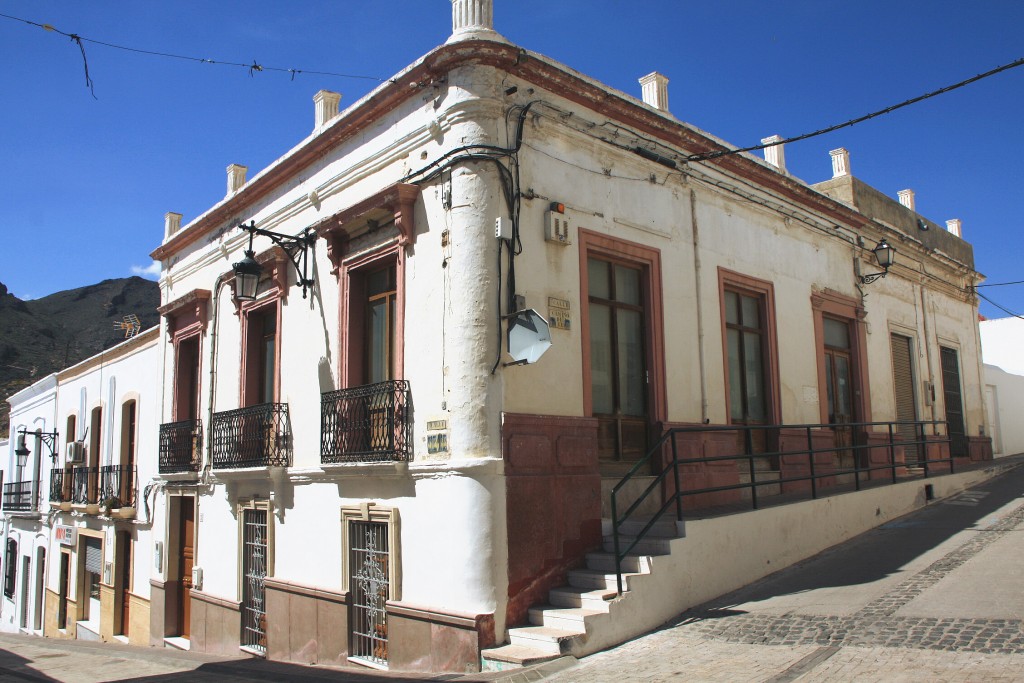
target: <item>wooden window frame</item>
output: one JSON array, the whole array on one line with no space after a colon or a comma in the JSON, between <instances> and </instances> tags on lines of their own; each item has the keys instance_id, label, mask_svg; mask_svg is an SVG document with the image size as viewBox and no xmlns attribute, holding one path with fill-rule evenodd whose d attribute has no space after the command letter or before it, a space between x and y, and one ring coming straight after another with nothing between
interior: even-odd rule
<instances>
[{"instance_id":1,"label":"wooden window frame","mask_svg":"<svg viewBox=\"0 0 1024 683\"><path fill-rule=\"evenodd\" d=\"M846 321L850 331L850 357L854 366L851 374L853 396L852 401L856 412L855 417L857 422L870 422L872 417L868 374L866 328L865 320L866 311L856 299L831 290L813 292L811 300L815 341L815 351L818 376L818 396L820 424L829 424L827 397L826 360L824 329L824 321L826 317Z\"/></svg>"},{"instance_id":2,"label":"wooden window frame","mask_svg":"<svg viewBox=\"0 0 1024 683\"><path fill-rule=\"evenodd\" d=\"M781 415L780 380L777 335L777 323L773 283L755 278L719 267L718 274L724 388L726 423L733 424L733 417L731 413L731 396L728 355L728 331L725 300L727 291L759 299L762 316L762 349L766 402L765 408L767 424L781 424Z\"/></svg>"},{"instance_id":3,"label":"wooden window frame","mask_svg":"<svg viewBox=\"0 0 1024 683\"><path fill-rule=\"evenodd\" d=\"M583 399L584 416L593 417L593 409L588 296L589 289L588 260L592 257L640 269L643 283L643 305L647 313L644 331L648 378L647 390L648 419L649 423L664 423L667 419L667 399L665 378L663 297L660 250L650 247L586 230L581 228L578 232L580 280L580 315Z\"/></svg>"}]
</instances>

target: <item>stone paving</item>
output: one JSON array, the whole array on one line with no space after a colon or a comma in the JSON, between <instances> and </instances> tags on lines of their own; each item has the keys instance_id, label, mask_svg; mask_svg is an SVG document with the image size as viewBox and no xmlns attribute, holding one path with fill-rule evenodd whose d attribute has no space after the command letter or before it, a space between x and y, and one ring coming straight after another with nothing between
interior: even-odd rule
<instances>
[{"instance_id":1,"label":"stone paving","mask_svg":"<svg viewBox=\"0 0 1024 683\"><path fill-rule=\"evenodd\" d=\"M1018 600L971 601L969 596L990 593L1021 596L1024 558L1024 468L1018 468L996 486L1011 487L986 510L958 512L956 505L977 505L989 492L976 490L927 510L924 522L903 521L894 542L923 532L913 526L951 529L938 534L925 564L917 556L884 576L832 587L827 580L805 580L740 591L681 615L679 620L653 633L583 660L575 667L545 678L555 683L599 683L603 681L752 681L778 683L790 681L1015 681L1024 682L1024 626ZM849 562L870 563L884 549L865 545L849 551ZM1006 565L995 568L1002 585L973 585L981 567L991 573L994 560ZM837 555L830 565L809 563L798 570L809 576L832 569L847 556ZM943 610L945 593L958 593L960 607ZM949 614L941 617L914 614L928 611ZM817 589L828 590L828 597L814 598Z\"/></svg>"}]
</instances>

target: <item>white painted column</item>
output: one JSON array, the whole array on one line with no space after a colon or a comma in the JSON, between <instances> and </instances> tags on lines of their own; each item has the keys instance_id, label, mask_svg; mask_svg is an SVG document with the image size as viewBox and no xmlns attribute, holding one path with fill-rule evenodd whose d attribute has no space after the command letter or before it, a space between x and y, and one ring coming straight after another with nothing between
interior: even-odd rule
<instances>
[{"instance_id":1,"label":"white painted column","mask_svg":"<svg viewBox=\"0 0 1024 683\"><path fill-rule=\"evenodd\" d=\"M642 99L644 103L654 107L660 111L669 112L669 105L667 87L669 79L659 72L655 71L639 79L642 90Z\"/></svg>"},{"instance_id":2,"label":"white painted column","mask_svg":"<svg viewBox=\"0 0 1024 683\"><path fill-rule=\"evenodd\" d=\"M494 30L493 15L493 0L452 0L452 36L448 39L449 43L473 38L502 39Z\"/></svg>"},{"instance_id":3,"label":"white painted column","mask_svg":"<svg viewBox=\"0 0 1024 683\"><path fill-rule=\"evenodd\" d=\"M773 135L767 138L761 139L761 143L769 146L764 148L765 161L774 166L782 172L786 172L786 167L784 151L784 145L782 143L783 138L779 135Z\"/></svg>"},{"instance_id":4,"label":"white painted column","mask_svg":"<svg viewBox=\"0 0 1024 683\"><path fill-rule=\"evenodd\" d=\"M847 176L851 175L850 168L850 159L848 150L844 148L839 148L830 151L830 155L832 160L833 172L833 178Z\"/></svg>"}]
</instances>

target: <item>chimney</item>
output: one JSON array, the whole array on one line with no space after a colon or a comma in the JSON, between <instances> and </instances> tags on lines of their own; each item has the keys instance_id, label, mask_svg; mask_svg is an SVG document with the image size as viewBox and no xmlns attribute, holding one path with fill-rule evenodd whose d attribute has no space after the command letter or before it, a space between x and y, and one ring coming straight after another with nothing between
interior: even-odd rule
<instances>
[{"instance_id":1,"label":"chimney","mask_svg":"<svg viewBox=\"0 0 1024 683\"><path fill-rule=\"evenodd\" d=\"M243 187L246 181L246 177L247 167L242 165L232 164L227 167L227 193L229 196Z\"/></svg>"},{"instance_id":2,"label":"chimney","mask_svg":"<svg viewBox=\"0 0 1024 683\"><path fill-rule=\"evenodd\" d=\"M898 197L900 204L911 210L915 210L915 192L911 189L905 189L898 192Z\"/></svg>"},{"instance_id":3,"label":"chimney","mask_svg":"<svg viewBox=\"0 0 1024 683\"><path fill-rule=\"evenodd\" d=\"M661 111L668 112L669 108L667 86L669 79L663 75L655 71L639 79L642 89L642 98L643 102Z\"/></svg>"},{"instance_id":4,"label":"chimney","mask_svg":"<svg viewBox=\"0 0 1024 683\"><path fill-rule=\"evenodd\" d=\"M962 238L962 223L961 219L951 219L946 221L947 231L953 234L958 237Z\"/></svg>"},{"instance_id":5,"label":"chimney","mask_svg":"<svg viewBox=\"0 0 1024 683\"><path fill-rule=\"evenodd\" d=\"M452 35L447 42L483 37L492 39L500 36L493 29L493 0L452 0Z\"/></svg>"},{"instance_id":6,"label":"chimney","mask_svg":"<svg viewBox=\"0 0 1024 683\"><path fill-rule=\"evenodd\" d=\"M782 172L786 172L786 168L784 150L784 145L781 143L783 139L780 135L774 135L760 140L763 145L772 145L764 148L765 160L770 164Z\"/></svg>"},{"instance_id":7,"label":"chimney","mask_svg":"<svg viewBox=\"0 0 1024 683\"><path fill-rule=\"evenodd\" d=\"M168 239L180 230L181 224L182 214L173 212L167 212L165 215L165 233L164 240Z\"/></svg>"},{"instance_id":8,"label":"chimney","mask_svg":"<svg viewBox=\"0 0 1024 683\"><path fill-rule=\"evenodd\" d=\"M849 152L844 148L840 148L829 151L832 160L833 172L833 178L846 176L850 176L850 163Z\"/></svg>"},{"instance_id":9,"label":"chimney","mask_svg":"<svg viewBox=\"0 0 1024 683\"><path fill-rule=\"evenodd\" d=\"M341 94L336 92L325 90L320 90L314 95L315 111L315 129L318 129L325 125L338 114Z\"/></svg>"}]
</instances>

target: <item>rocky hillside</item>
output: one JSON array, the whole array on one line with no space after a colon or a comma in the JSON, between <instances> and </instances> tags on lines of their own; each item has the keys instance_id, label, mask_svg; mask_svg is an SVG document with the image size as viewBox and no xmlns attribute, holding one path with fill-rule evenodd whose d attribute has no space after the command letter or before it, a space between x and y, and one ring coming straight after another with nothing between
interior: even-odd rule
<instances>
[{"instance_id":1,"label":"rocky hillside","mask_svg":"<svg viewBox=\"0 0 1024 683\"><path fill-rule=\"evenodd\" d=\"M0 283L0 436L5 435L9 427L7 397L47 375L74 364L124 340L124 330L114 326L130 314L137 315L144 330L158 323L159 292L157 283L138 277L113 279L76 289L59 292L36 300L23 301L8 292L7 287Z\"/></svg>"}]
</instances>

